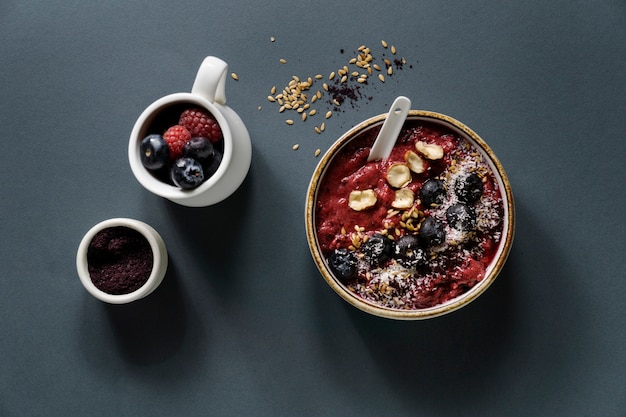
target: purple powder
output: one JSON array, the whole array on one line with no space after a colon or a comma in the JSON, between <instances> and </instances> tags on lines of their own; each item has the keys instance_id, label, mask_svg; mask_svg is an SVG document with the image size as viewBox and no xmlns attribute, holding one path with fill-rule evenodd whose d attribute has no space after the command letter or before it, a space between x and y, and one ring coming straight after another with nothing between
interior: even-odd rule
<instances>
[{"instance_id":1,"label":"purple powder","mask_svg":"<svg viewBox=\"0 0 626 417\"><path fill-rule=\"evenodd\" d=\"M138 289L146 283L152 271L153 263L153 254L149 243L144 236L135 230L127 227L119 226L104 229L97 233L90 242L87 253L88 269L93 284L100 290L110 294L117 295L130 293Z\"/></svg>"}]
</instances>

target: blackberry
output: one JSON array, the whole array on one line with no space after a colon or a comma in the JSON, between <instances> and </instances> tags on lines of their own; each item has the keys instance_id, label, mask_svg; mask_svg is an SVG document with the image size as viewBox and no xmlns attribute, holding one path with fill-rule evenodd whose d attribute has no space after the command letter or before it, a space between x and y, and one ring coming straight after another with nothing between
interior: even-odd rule
<instances>
[{"instance_id":1,"label":"blackberry","mask_svg":"<svg viewBox=\"0 0 626 417\"><path fill-rule=\"evenodd\" d=\"M484 186L482 181L480 177L475 173L471 173L466 177L462 179L457 179L455 186L455 193L460 201L468 204L472 204L479 200L483 193Z\"/></svg>"},{"instance_id":2,"label":"blackberry","mask_svg":"<svg viewBox=\"0 0 626 417\"><path fill-rule=\"evenodd\" d=\"M446 197L447 192L444 181L439 179L430 178L424 182L420 191L420 198L421 202L424 206L428 208L437 206L443 203Z\"/></svg>"},{"instance_id":3,"label":"blackberry","mask_svg":"<svg viewBox=\"0 0 626 417\"><path fill-rule=\"evenodd\" d=\"M361 250L366 260L372 265L378 265L389 259L393 253L393 241L387 237L378 233L376 233L369 237L361 246Z\"/></svg>"},{"instance_id":4,"label":"blackberry","mask_svg":"<svg viewBox=\"0 0 626 417\"><path fill-rule=\"evenodd\" d=\"M342 249L336 249L328 258L328 264L335 277L341 280L348 280L356 275L358 260L354 253L346 249L340 248Z\"/></svg>"}]
</instances>

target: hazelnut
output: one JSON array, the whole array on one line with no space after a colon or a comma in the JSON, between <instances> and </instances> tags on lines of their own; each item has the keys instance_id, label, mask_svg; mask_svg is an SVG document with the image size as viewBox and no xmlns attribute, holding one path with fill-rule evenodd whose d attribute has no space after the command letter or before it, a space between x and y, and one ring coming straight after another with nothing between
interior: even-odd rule
<instances>
[{"instance_id":1,"label":"hazelnut","mask_svg":"<svg viewBox=\"0 0 626 417\"><path fill-rule=\"evenodd\" d=\"M420 156L413 151L409 150L405 154L404 158L411 171L412 171L418 174L423 173L425 169L424 162Z\"/></svg>"},{"instance_id":2,"label":"hazelnut","mask_svg":"<svg viewBox=\"0 0 626 417\"><path fill-rule=\"evenodd\" d=\"M400 188L404 187L410 183L412 179L410 170L408 166L400 163L396 163L391 165L388 169L386 177L387 180L390 185L395 188Z\"/></svg>"},{"instance_id":3,"label":"hazelnut","mask_svg":"<svg viewBox=\"0 0 626 417\"><path fill-rule=\"evenodd\" d=\"M356 211L361 211L376 205L377 199L375 191L371 189L366 190L355 190L350 193L348 203L349 207Z\"/></svg>"},{"instance_id":4,"label":"hazelnut","mask_svg":"<svg viewBox=\"0 0 626 417\"><path fill-rule=\"evenodd\" d=\"M444 153L443 149L440 145L434 144L429 144L421 141L417 141L415 146L418 152L428 159L433 160L437 160L443 158Z\"/></svg>"},{"instance_id":5,"label":"hazelnut","mask_svg":"<svg viewBox=\"0 0 626 417\"><path fill-rule=\"evenodd\" d=\"M407 209L411 207L414 202L414 193L411 189L407 188L401 188L395 192L395 199L391 204L393 208L400 209Z\"/></svg>"}]
</instances>

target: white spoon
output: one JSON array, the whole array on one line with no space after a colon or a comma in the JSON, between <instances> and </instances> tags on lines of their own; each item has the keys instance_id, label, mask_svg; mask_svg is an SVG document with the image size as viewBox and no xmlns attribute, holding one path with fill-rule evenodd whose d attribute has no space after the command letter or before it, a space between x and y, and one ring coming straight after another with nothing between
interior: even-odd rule
<instances>
[{"instance_id":1,"label":"white spoon","mask_svg":"<svg viewBox=\"0 0 626 417\"><path fill-rule=\"evenodd\" d=\"M373 145L368 158L368 162L376 160L388 158L394 146L411 106L411 101L406 97L400 96L395 99L379 133Z\"/></svg>"}]
</instances>

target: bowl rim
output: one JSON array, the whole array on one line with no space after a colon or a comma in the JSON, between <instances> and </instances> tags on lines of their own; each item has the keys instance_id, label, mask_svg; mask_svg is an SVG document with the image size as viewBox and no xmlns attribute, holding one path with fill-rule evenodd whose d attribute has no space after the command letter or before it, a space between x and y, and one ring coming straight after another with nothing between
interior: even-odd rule
<instances>
[{"instance_id":1,"label":"bowl rim","mask_svg":"<svg viewBox=\"0 0 626 417\"><path fill-rule=\"evenodd\" d=\"M363 299L346 289L328 269L326 262L320 252L315 225L315 204L318 186L328 166L338 151L352 139L355 134L383 122L386 117L386 113L369 118L354 126L335 141L322 157L314 171L306 194L305 215L306 236L311 254L317 267L327 284L343 299L353 306L367 313L381 317L399 320L418 320L438 317L453 312L470 303L489 288L501 271L508 257L513 242L515 226L515 213L514 200L508 176L496 155L482 138L462 122L444 114L426 110L410 110L406 119L430 121L441 124L473 142L486 155L487 162L493 165L495 177L501 188L505 211L502 240L495 258L484 278L467 292L449 301L429 308L414 310L401 310L384 307Z\"/></svg>"},{"instance_id":2,"label":"bowl rim","mask_svg":"<svg viewBox=\"0 0 626 417\"><path fill-rule=\"evenodd\" d=\"M78 248L76 258L76 266L80 281L88 292L96 298L102 301L113 304L125 304L143 298L151 293L159 286L165 275L168 263L168 259L167 250L161 237L156 230L147 224L138 220L127 218L114 218L102 221L93 226L89 230L83 237ZM153 261L151 273L146 282L139 288L132 292L124 294L111 294L101 290L92 283L88 268L87 253L90 244L96 234L105 229L114 227L125 227L137 231L146 239L150 246L153 254Z\"/></svg>"}]
</instances>

